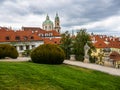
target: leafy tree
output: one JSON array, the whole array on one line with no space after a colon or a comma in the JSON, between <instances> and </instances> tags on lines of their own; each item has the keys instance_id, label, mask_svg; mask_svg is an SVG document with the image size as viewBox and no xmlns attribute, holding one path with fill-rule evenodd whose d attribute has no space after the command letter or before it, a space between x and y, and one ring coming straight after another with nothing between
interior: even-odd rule
<instances>
[{"instance_id":1,"label":"leafy tree","mask_svg":"<svg viewBox=\"0 0 120 90\"><path fill-rule=\"evenodd\" d=\"M76 56L76 59L82 61L84 60L84 47L86 43L87 43L90 48L90 51L89 49L88 53L91 59L91 55L92 49L95 49L94 46L93 46L91 41L90 36L86 31L86 29L80 29L80 30L77 34L74 40L74 52Z\"/></svg>"},{"instance_id":2,"label":"leafy tree","mask_svg":"<svg viewBox=\"0 0 120 90\"><path fill-rule=\"evenodd\" d=\"M62 34L61 42L61 46L64 51L66 55L66 59L69 59L69 57L71 50L71 44L72 40L70 36L70 34L67 30L64 34Z\"/></svg>"}]
</instances>

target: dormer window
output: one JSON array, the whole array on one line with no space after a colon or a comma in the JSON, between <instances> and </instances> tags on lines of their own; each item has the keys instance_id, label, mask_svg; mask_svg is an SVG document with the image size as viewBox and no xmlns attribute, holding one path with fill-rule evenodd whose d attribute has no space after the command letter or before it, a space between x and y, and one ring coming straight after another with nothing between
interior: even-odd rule
<instances>
[{"instance_id":1,"label":"dormer window","mask_svg":"<svg viewBox=\"0 0 120 90\"><path fill-rule=\"evenodd\" d=\"M32 35L30 39L33 40L34 38Z\"/></svg>"},{"instance_id":2,"label":"dormer window","mask_svg":"<svg viewBox=\"0 0 120 90\"><path fill-rule=\"evenodd\" d=\"M20 40L20 38L21 37L17 36L16 35L15 40Z\"/></svg>"},{"instance_id":3,"label":"dormer window","mask_svg":"<svg viewBox=\"0 0 120 90\"><path fill-rule=\"evenodd\" d=\"M10 40L10 37L8 36L5 37L6 40Z\"/></svg>"},{"instance_id":4,"label":"dormer window","mask_svg":"<svg viewBox=\"0 0 120 90\"><path fill-rule=\"evenodd\" d=\"M34 31L31 32L34 33Z\"/></svg>"}]
</instances>

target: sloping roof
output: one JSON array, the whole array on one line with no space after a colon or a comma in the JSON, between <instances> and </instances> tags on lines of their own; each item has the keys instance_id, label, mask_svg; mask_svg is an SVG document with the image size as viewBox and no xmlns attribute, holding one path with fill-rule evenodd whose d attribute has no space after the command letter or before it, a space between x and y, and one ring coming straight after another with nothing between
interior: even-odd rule
<instances>
[{"instance_id":1,"label":"sloping roof","mask_svg":"<svg viewBox=\"0 0 120 90\"><path fill-rule=\"evenodd\" d=\"M16 31L10 30L0 29L0 42L10 42L23 41L38 41L43 39L38 36L34 34L30 31L22 31L24 30Z\"/></svg>"},{"instance_id":2,"label":"sloping roof","mask_svg":"<svg viewBox=\"0 0 120 90\"><path fill-rule=\"evenodd\" d=\"M60 44L60 40L62 39L59 38L45 38L44 41L45 44Z\"/></svg>"},{"instance_id":3,"label":"sloping roof","mask_svg":"<svg viewBox=\"0 0 120 90\"><path fill-rule=\"evenodd\" d=\"M110 54L110 59L112 59L116 61L120 60L120 54L117 52L115 51Z\"/></svg>"},{"instance_id":4,"label":"sloping roof","mask_svg":"<svg viewBox=\"0 0 120 90\"><path fill-rule=\"evenodd\" d=\"M105 47L114 48L120 48L120 38L111 36L101 35L93 35L91 36L91 40L92 40L95 47L98 48L107 48Z\"/></svg>"},{"instance_id":5,"label":"sloping roof","mask_svg":"<svg viewBox=\"0 0 120 90\"><path fill-rule=\"evenodd\" d=\"M22 27L22 30L43 30L39 27Z\"/></svg>"},{"instance_id":6,"label":"sloping roof","mask_svg":"<svg viewBox=\"0 0 120 90\"><path fill-rule=\"evenodd\" d=\"M15 31L7 28L2 28L1 26L0 31L0 42L18 42L23 41L21 42L28 41L43 41L48 44L48 43L51 44L60 44L60 38L56 38L56 37L60 37L60 35L57 31L53 30L49 31L43 30L39 28L35 30L35 28L24 27L27 29L25 30L19 30Z\"/></svg>"},{"instance_id":7,"label":"sloping roof","mask_svg":"<svg viewBox=\"0 0 120 90\"><path fill-rule=\"evenodd\" d=\"M26 31L30 31L35 34L37 35L42 34L43 34L43 35L52 33L52 36L60 36L60 32L59 34L56 30L51 30L47 31L42 29L38 27L22 27L22 30Z\"/></svg>"}]
</instances>

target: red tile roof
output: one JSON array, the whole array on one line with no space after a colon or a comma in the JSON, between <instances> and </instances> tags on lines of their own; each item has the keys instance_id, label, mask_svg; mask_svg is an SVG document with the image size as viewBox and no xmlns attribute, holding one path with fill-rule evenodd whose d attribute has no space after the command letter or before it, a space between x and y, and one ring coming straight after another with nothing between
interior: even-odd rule
<instances>
[{"instance_id":1,"label":"red tile roof","mask_svg":"<svg viewBox=\"0 0 120 90\"><path fill-rule=\"evenodd\" d=\"M29 31L22 31L24 30L16 31L10 30L0 29L0 42L10 42L23 41L33 41L34 40L35 41L42 40L42 38L36 35Z\"/></svg>"},{"instance_id":2,"label":"red tile roof","mask_svg":"<svg viewBox=\"0 0 120 90\"><path fill-rule=\"evenodd\" d=\"M22 30L43 30L39 27L22 27Z\"/></svg>"},{"instance_id":3,"label":"red tile roof","mask_svg":"<svg viewBox=\"0 0 120 90\"><path fill-rule=\"evenodd\" d=\"M59 38L60 35L61 34L54 30L47 31L42 29L38 27L22 27L22 30L28 31L32 31L32 33L34 33L38 35L43 34L44 35L48 35L52 33L52 36L58 36Z\"/></svg>"},{"instance_id":4,"label":"red tile roof","mask_svg":"<svg viewBox=\"0 0 120 90\"><path fill-rule=\"evenodd\" d=\"M120 54L119 53L114 51L114 53L113 51L110 55L110 59L112 59L116 61L120 60Z\"/></svg>"},{"instance_id":5,"label":"red tile roof","mask_svg":"<svg viewBox=\"0 0 120 90\"><path fill-rule=\"evenodd\" d=\"M57 31L53 30L49 31L43 30L40 28L30 27L26 27L22 28L25 30L16 30L18 31L11 30L7 28L3 27L5 28L1 27L0 30L0 42L13 42L28 41L34 41L32 40L37 41L44 40L45 43L54 44L60 44L60 38L57 38L61 36L60 35Z\"/></svg>"},{"instance_id":6,"label":"red tile roof","mask_svg":"<svg viewBox=\"0 0 120 90\"><path fill-rule=\"evenodd\" d=\"M92 40L95 47L98 48L107 48L105 47L114 48L120 48L120 38L111 36L101 35L93 35L91 36L91 40Z\"/></svg>"},{"instance_id":7,"label":"red tile roof","mask_svg":"<svg viewBox=\"0 0 120 90\"><path fill-rule=\"evenodd\" d=\"M60 44L60 42L61 38L45 38L44 41L45 44Z\"/></svg>"}]
</instances>

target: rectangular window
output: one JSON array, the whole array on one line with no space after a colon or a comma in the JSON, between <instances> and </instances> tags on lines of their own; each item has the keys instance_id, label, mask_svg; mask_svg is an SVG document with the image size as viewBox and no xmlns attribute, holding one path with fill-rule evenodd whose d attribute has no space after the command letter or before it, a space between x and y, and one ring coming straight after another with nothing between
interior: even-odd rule
<instances>
[{"instance_id":1,"label":"rectangular window","mask_svg":"<svg viewBox=\"0 0 120 90\"><path fill-rule=\"evenodd\" d=\"M23 46L19 46L20 50L23 50Z\"/></svg>"},{"instance_id":2,"label":"rectangular window","mask_svg":"<svg viewBox=\"0 0 120 90\"><path fill-rule=\"evenodd\" d=\"M32 48L36 47L34 46L36 45L32 45Z\"/></svg>"},{"instance_id":3,"label":"rectangular window","mask_svg":"<svg viewBox=\"0 0 120 90\"><path fill-rule=\"evenodd\" d=\"M20 40L20 37L18 36L15 37L16 40Z\"/></svg>"},{"instance_id":4,"label":"rectangular window","mask_svg":"<svg viewBox=\"0 0 120 90\"><path fill-rule=\"evenodd\" d=\"M26 45L26 50L29 50L29 45Z\"/></svg>"}]
</instances>

